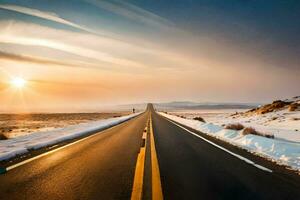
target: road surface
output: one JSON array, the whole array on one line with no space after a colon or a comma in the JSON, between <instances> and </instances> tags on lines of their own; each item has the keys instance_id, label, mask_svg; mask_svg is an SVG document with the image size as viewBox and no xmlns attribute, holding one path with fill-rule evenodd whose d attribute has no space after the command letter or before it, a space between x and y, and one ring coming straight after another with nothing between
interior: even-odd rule
<instances>
[{"instance_id":1,"label":"road surface","mask_svg":"<svg viewBox=\"0 0 300 200\"><path fill-rule=\"evenodd\" d=\"M159 115L149 106L146 112L135 118L107 130L102 131L85 140L54 152L15 168L0 175L0 199L44 199L128 199L132 198L153 199L239 199L268 199L272 200L281 199L300 199L300 180L297 175L280 171L277 166L247 153L222 143L219 144L252 160L258 160L259 164L268 167L272 172L266 171L254 166L203 140Z\"/></svg>"}]
</instances>

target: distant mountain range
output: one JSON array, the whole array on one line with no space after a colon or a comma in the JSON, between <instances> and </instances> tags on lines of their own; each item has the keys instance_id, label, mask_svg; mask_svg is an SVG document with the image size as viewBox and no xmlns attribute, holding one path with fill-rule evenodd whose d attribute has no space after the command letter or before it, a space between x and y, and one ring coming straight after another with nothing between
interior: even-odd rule
<instances>
[{"instance_id":1,"label":"distant mountain range","mask_svg":"<svg viewBox=\"0 0 300 200\"><path fill-rule=\"evenodd\" d=\"M172 110L191 109L251 109L256 107L260 105L261 104L253 103L222 103L202 102L202 103L187 101L173 101L175 102L157 103L153 103L155 108L158 109ZM132 104L122 105L116 106L120 109L125 110L134 108L140 110L142 110L146 108L147 104L146 103L143 103L139 104Z\"/></svg>"},{"instance_id":2,"label":"distant mountain range","mask_svg":"<svg viewBox=\"0 0 300 200\"><path fill-rule=\"evenodd\" d=\"M177 101L173 102L161 103L156 103L154 104L155 108L160 109L205 109L251 109L256 107L260 105L261 104L251 103L219 103L205 102L201 103L186 101Z\"/></svg>"}]
</instances>

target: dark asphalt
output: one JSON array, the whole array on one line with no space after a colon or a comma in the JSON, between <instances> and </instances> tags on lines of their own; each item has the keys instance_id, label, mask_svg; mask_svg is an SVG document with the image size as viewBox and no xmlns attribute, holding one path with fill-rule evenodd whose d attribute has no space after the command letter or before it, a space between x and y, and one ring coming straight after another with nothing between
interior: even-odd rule
<instances>
[{"instance_id":1,"label":"dark asphalt","mask_svg":"<svg viewBox=\"0 0 300 200\"><path fill-rule=\"evenodd\" d=\"M164 199L170 200L183 199L191 200L196 199L214 200L225 199L233 200L238 199L246 199L295 200L300 199L300 176L293 174L277 172L277 166L267 161L260 161L261 166L273 167L274 173L270 173L259 169L229 154L194 136L154 112L152 107L146 112L135 118L110 129L102 131L88 139L16 168L0 176L0 199L10 200L15 199L45 200L50 199L101 199L105 200L116 199L130 199L133 182L137 156L141 145L142 134L151 110L152 113L154 136L160 171ZM148 142L147 149L144 182L144 199L151 199L151 182L149 186L151 178L151 162ZM237 150L228 144L219 144L224 147L244 156L251 160L257 160L257 156Z\"/></svg>"},{"instance_id":2,"label":"dark asphalt","mask_svg":"<svg viewBox=\"0 0 300 200\"><path fill-rule=\"evenodd\" d=\"M186 131L168 121L158 114L153 114L154 137L156 138L156 148L159 162L164 198L172 200L181 199L185 199L189 200L196 199L218 199L216 200L224 199L233 200L237 199L246 200L251 200L268 199L273 200L282 199L293 200L300 199L300 179L297 177L274 173L265 172L235 157L192 135Z\"/></svg>"},{"instance_id":3,"label":"dark asphalt","mask_svg":"<svg viewBox=\"0 0 300 200\"><path fill-rule=\"evenodd\" d=\"M145 113L140 116L108 130L102 132L91 138L31 162L0 175L0 199L10 200L15 199L45 200L49 199L53 200L60 199L101 199L105 200L114 199L130 199L137 156L140 148L142 137L142 133L146 125L149 113Z\"/></svg>"}]
</instances>

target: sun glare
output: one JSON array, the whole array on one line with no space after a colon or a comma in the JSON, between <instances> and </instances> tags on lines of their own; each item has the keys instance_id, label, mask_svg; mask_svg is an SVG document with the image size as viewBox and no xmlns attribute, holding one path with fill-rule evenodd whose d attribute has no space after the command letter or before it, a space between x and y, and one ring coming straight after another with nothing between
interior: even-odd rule
<instances>
[{"instance_id":1,"label":"sun glare","mask_svg":"<svg viewBox=\"0 0 300 200\"><path fill-rule=\"evenodd\" d=\"M26 80L22 78L18 77L14 78L11 80L11 83L14 87L19 88L23 88L25 86L26 82Z\"/></svg>"}]
</instances>

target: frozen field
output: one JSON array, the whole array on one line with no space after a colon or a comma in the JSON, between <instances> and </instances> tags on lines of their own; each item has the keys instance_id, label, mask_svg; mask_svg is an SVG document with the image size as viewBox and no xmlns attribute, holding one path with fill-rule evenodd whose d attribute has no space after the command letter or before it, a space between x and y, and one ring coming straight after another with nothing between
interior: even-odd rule
<instances>
[{"instance_id":1,"label":"frozen field","mask_svg":"<svg viewBox=\"0 0 300 200\"><path fill-rule=\"evenodd\" d=\"M201 110L186 110L168 111L169 115L170 114L178 116L182 116L188 119L192 119L196 117L200 116L205 119L205 121L214 123L218 123L224 119L229 117L233 114L239 112L244 112L248 110L246 109L212 109L208 110L204 109L199 109Z\"/></svg>"},{"instance_id":2,"label":"frozen field","mask_svg":"<svg viewBox=\"0 0 300 200\"><path fill-rule=\"evenodd\" d=\"M0 114L0 134L1 134L8 138L14 138L31 134L35 132L39 132L48 131L58 128L62 128L71 125L79 124L83 123L90 122L102 119L117 117L122 116L129 114L128 112L115 112L113 113L74 113L40 114Z\"/></svg>"},{"instance_id":3,"label":"frozen field","mask_svg":"<svg viewBox=\"0 0 300 200\"><path fill-rule=\"evenodd\" d=\"M247 115L235 114L238 113L242 113L248 110L243 109L225 109L223 110L194 110L170 111L167 113L178 116L182 116L188 119L192 119L199 116L203 118L207 122L222 126L234 123L240 123L247 127L252 127L261 132L268 134L272 134L278 139L286 140L294 142L300 142L300 111L290 112L286 110L282 110L276 111L262 115Z\"/></svg>"},{"instance_id":4,"label":"frozen field","mask_svg":"<svg viewBox=\"0 0 300 200\"><path fill-rule=\"evenodd\" d=\"M53 128L52 130L36 132L30 134L4 140L0 140L0 161L9 159L22 154L26 153L31 150L34 150L56 144L61 142L79 137L92 132L96 131L116 125L134 117L140 113L133 114L108 118L104 118L96 120L91 120L84 123L80 123L59 128Z\"/></svg>"}]
</instances>

